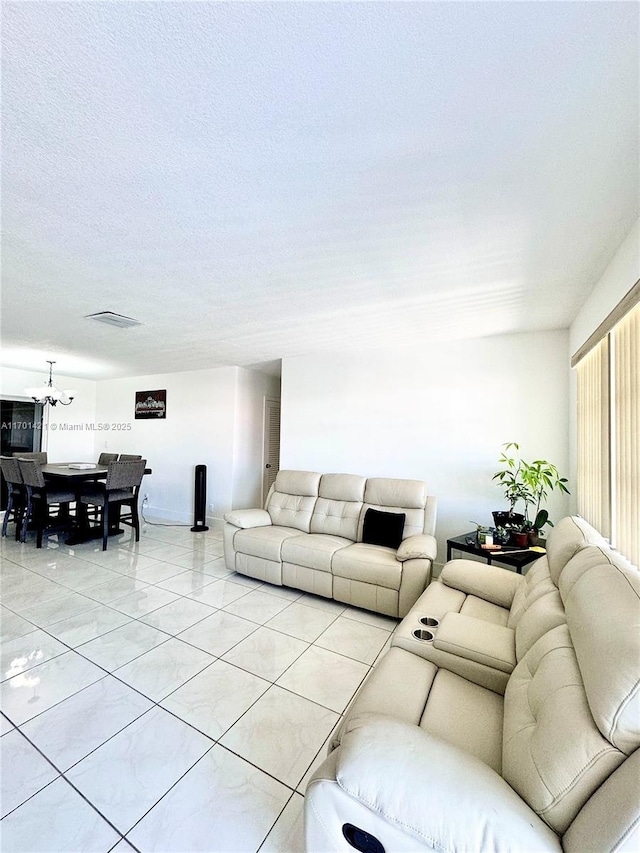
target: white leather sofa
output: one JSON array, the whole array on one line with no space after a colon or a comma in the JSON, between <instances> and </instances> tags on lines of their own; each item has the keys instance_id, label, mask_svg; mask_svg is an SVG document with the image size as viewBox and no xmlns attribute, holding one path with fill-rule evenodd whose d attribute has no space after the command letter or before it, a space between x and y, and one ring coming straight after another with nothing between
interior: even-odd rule
<instances>
[{"instance_id":1,"label":"white leather sofa","mask_svg":"<svg viewBox=\"0 0 640 853\"><path fill-rule=\"evenodd\" d=\"M502 569L464 560L451 561L398 627L391 646L360 689L333 738L328 758L310 779L305 796L305 828L307 853L361 849L376 853L396 851L499 851L591 853L640 849L640 579L637 572L611 550L579 519L566 519L550 534L546 557L536 562L524 578ZM412 632L431 629L433 640L418 640ZM439 622L426 627L420 619Z\"/></svg>"},{"instance_id":2,"label":"white leather sofa","mask_svg":"<svg viewBox=\"0 0 640 853\"><path fill-rule=\"evenodd\" d=\"M262 509L235 510L225 514L224 539L225 562L228 569L274 584L288 586L395 617L404 617L429 583L436 554L435 528L436 500L428 495L425 483L420 481L388 478L368 478L346 474L324 474L302 471L280 470ZM372 518L382 525L390 522L400 541L394 547L371 543ZM405 516L403 528L398 516Z\"/></svg>"}]
</instances>

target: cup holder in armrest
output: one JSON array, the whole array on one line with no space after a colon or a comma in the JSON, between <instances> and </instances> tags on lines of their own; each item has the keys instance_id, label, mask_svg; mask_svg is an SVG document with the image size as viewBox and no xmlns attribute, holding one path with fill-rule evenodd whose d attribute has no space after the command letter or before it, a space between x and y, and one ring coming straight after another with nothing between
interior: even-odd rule
<instances>
[{"instance_id":1,"label":"cup holder in armrest","mask_svg":"<svg viewBox=\"0 0 640 853\"><path fill-rule=\"evenodd\" d=\"M422 641L429 642L433 641L434 635L431 631L424 629L417 629L413 631L414 638Z\"/></svg>"},{"instance_id":2,"label":"cup holder in armrest","mask_svg":"<svg viewBox=\"0 0 640 853\"><path fill-rule=\"evenodd\" d=\"M423 617L419 620L422 625L430 627L437 627L439 624L439 620L435 618L431 617Z\"/></svg>"}]
</instances>

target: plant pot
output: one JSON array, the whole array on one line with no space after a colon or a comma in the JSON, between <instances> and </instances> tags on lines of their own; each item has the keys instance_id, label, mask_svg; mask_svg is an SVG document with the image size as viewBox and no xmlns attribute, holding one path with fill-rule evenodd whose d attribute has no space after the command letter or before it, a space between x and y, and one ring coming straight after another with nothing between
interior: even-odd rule
<instances>
[{"instance_id":1,"label":"plant pot","mask_svg":"<svg viewBox=\"0 0 640 853\"><path fill-rule=\"evenodd\" d=\"M529 547L537 546L539 539L539 532L536 530L532 530L527 532L527 539Z\"/></svg>"},{"instance_id":2,"label":"plant pot","mask_svg":"<svg viewBox=\"0 0 640 853\"><path fill-rule=\"evenodd\" d=\"M524 521L524 515L517 513L511 513L508 511L494 511L492 514L494 521L495 527L505 527L508 525L513 525L515 526L522 525Z\"/></svg>"},{"instance_id":3,"label":"plant pot","mask_svg":"<svg viewBox=\"0 0 640 853\"><path fill-rule=\"evenodd\" d=\"M528 547L528 534L525 532L513 532L511 537L514 545L524 548Z\"/></svg>"}]
</instances>

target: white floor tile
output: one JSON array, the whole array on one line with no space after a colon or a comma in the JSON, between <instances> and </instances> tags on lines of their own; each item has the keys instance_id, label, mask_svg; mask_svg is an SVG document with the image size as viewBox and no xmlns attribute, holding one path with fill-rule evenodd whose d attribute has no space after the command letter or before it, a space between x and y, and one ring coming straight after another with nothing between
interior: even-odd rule
<instances>
[{"instance_id":1,"label":"white floor tile","mask_svg":"<svg viewBox=\"0 0 640 853\"><path fill-rule=\"evenodd\" d=\"M169 640L169 635L134 619L126 624L77 647L77 652L110 672L128 663L134 659Z\"/></svg>"},{"instance_id":2,"label":"white floor tile","mask_svg":"<svg viewBox=\"0 0 640 853\"><path fill-rule=\"evenodd\" d=\"M251 591L240 599L229 604L224 607L226 611L258 623L263 624L290 605L290 602L283 598L265 593L260 589Z\"/></svg>"},{"instance_id":3,"label":"white floor tile","mask_svg":"<svg viewBox=\"0 0 640 853\"><path fill-rule=\"evenodd\" d=\"M0 779L0 817L3 817L16 808L60 775L57 771L19 731L15 730L0 739L0 759L3 769Z\"/></svg>"},{"instance_id":4,"label":"white floor tile","mask_svg":"<svg viewBox=\"0 0 640 853\"><path fill-rule=\"evenodd\" d=\"M216 611L210 616L188 629L180 633L179 638L218 657L222 655L258 629L259 626L255 623L222 611Z\"/></svg>"},{"instance_id":5,"label":"white floor tile","mask_svg":"<svg viewBox=\"0 0 640 853\"><path fill-rule=\"evenodd\" d=\"M389 638L389 632L383 629L339 616L316 641L316 645L371 665Z\"/></svg>"},{"instance_id":6,"label":"white floor tile","mask_svg":"<svg viewBox=\"0 0 640 853\"><path fill-rule=\"evenodd\" d=\"M23 733L63 772L87 755L152 707L152 702L110 675L65 700L22 726Z\"/></svg>"},{"instance_id":7,"label":"white floor tile","mask_svg":"<svg viewBox=\"0 0 640 853\"><path fill-rule=\"evenodd\" d=\"M69 651L24 673L17 675L0 685L3 712L16 725L20 725L82 689L105 676L105 672L73 651Z\"/></svg>"},{"instance_id":8,"label":"white floor tile","mask_svg":"<svg viewBox=\"0 0 640 853\"><path fill-rule=\"evenodd\" d=\"M308 644L296 638L262 627L238 644L222 657L227 661L267 680L274 681L308 648Z\"/></svg>"},{"instance_id":9,"label":"white floor tile","mask_svg":"<svg viewBox=\"0 0 640 853\"><path fill-rule=\"evenodd\" d=\"M298 598L298 603L324 610L338 616L347 610L347 606L339 602L309 593L304 593L299 600Z\"/></svg>"},{"instance_id":10,"label":"white floor tile","mask_svg":"<svg viewBox=\"0 0 640 853\"><path fill-rule=\"evenodd\" d=\"M38 629L17 639L4 642L0 645L0 682L16 675L68 651L68 647L41 630Z\"/></svg>"},{"instance_id":11,"label":"white floor tile","mask_svg":"<svg viewBox=\"0 0 640 853\"><path fill-rule=\"evenodd\" d=\"M116 670L115 675L122 680L154 701L159 702L215 660L211 655L178 639L171 638L166 642Z\"/></svg>"},{"instance_id":12,"label":"white floor tile","mask_svg":"<svg viewBox=\"0 0 640 853\"><path fill-rule=\"evenodd\" d=\"M248 594L248 588L224 579L219 579L208 585L194 593L190 593L189 597L213 607L217 608L221 608Z\"/></svg>"},{"instance_id":13,"label":"white floor tile","mask_svg":"<svg viewBox=\"0 0 640 853\"><path fill-rule=\"evenodd\" d=\"M353 607L348 607L341 616L386 630L390 632L394 631L400 620L395 618L371 612Z\"/></svg>"},{"instance_id":14,"label":"white floor tile","mask_svg":"<svg viewBox=\"0 0 640 853\"><path fill-rule=\"evenodd\" d=\"M201 621L215 612L214 608L191 599L180 597L171 603L140 617L140 621L171 634L176 634Z\"/></svg>"},{"instance_id":15,"label":"white floor tile","mask_svg":"<svg viewBox=\"0 0 640 853\"><path fill-rule=\"evenodd\" d=\"M74 648L106 633L130 622L131 618L109 607L98 604L96 607L72 617L47 626L47 632L70 647Z\"/></svg>"},{"instance_id":16,"label":"white floor tile","mask_svg":"<svg viewBox=\"0 0 640 853\"><path fill-rule=\"evenodd\" d=\"M203 550L191 551L181 556L175 557L167 561L184 570L192 570L201 572L204 566L219 559L218 555Z\"/></svg>"},{"instance_id":17,"label":"white floor tile","mask_svg":"<svg viewBox=\"0 0 640 853\"><path fill-rule=\"evenodd\" d=\"M120 837L98 813L63 779L59 778L47 786L4 819L2 823L2 847L8 853L97 853L103 853L116 844Z\"/></svg>"},{"instance_id":18,"label":"white floor tile","mask_svg":"<svg viewBox=\"0 0 640 853\"><path fill-rule=\"evenodd\" d=\"M312 646L297 659L278 680L277 684L339 713L343 712L369 670L369 666L325 649Z\"/></svg>"},{"instance_id":19,"label":"white floor tile","mask_svg":"<svg viewBox=\"0 0 640 853\"><path fill-rule=\"evenodd\" d=\"M294 793L263 844L260 848L260 853L292 853L305 850L304 829L304 798L299 793Z\"/></svg>"},{"instance_id":20,"label":"white floor tile","mask_svg":"<svg viewBox=\"0 0 640 853\"><path fill-rule=\"evenodd\" d=\"M213 739L221 737L240 717L269 687L270 683L221 660L217 660L163 700L161 705Z\"/></svg>"},{"instance_id":21,"label":"white floor tile","mask_svg":"<svg viewBox=\"0 0 640 853\"><path fill-rule=\"evenodd\" d=\"M241 759L219 746L215 747L150 811L129 835L132 843L146 853L180 853L187 851L206 853L246 853L257 850L290 796L289 790L283 785Z\"/></svg>"},{"instance_id":22,"label":"white floor tile","mask_svg":"<svg viewBox=\"0 0 640 853\"><path fill-rule=\"evenodd\" d=\"M96 602L81 593L72 592L61 586L66 591L64 596L35 605L21 611L21 615L40 627L45 627L60 621L90 610L97 606Z\"/></svg>"},{"instance_id":23,"label":"white floor tile","mask_svg":"<svg viewBox=\"0 0 640 853\"><path fill-rule=\"evenodd\" d=\"M76 786L124 835L212 745L212 741L166 711L157 706L139 718L68 771L67 778Z\"/></svg>"},{"instance_id":24,"label":"white floor tile","mask_svg":"<svg viewBox=\"0 0 640 853\"><path fill-rule=\"evenodd\" d=\"M147 586L145 588L132 593L124 597L110 602L110 606L134 618L147 614L176 600L178 596L166 590L161 589L156 586Z\"/></svg>"},{"instance_id":25,"label":"white floor tile","mask_svg":"<svg viewBox=\"0 0 640 853\"><path fill-rule=\"evenodd\" d=\"M14 729L13 724L2 714L0 714L0 737L6 734Z\"/></svg>"},{"instance_id":26,"label":"white floor tile","mask_svg":"<svg viewBox=\"0 0 640 853\"><path fill-rule=\"evenodd\" d=\"M338 720L338 714L276 686L272 686L221 739L220 743L293 788L297 785L332 728Z\"/></svg>"},{"instance_id":27,"label":"white floor tile","mask_svg":"<svg viewBox=\"0 0 640 853\"><path fill-rule=\"evenodd\" d=\"M265 626L312 643L337 618L335 614L294 602L267 622Z\"/></svg>"},{"instance_id":28,"label":"white floor tile","mask_svg":"<svg viewBox=\"0 0 640 853\"><path fill-rule=\"evenodd\" d=\"M11 641L34 631L36 627L32 622L4 607L0 607L0 642Z\"/></svg>"},{"instance_id":29,"label":"white floor tile","mask_svg":"<svg viewBox=\"0 0 640 853\"><path fill-rule=\"evenodd\" d=\"M133 577L126 575L118 575L110 581L84 589L83 594L99 603L107 604L111 602L124 597L133 592L147 588L148 584Z\"/></svg>"},{"instance_id":30,"label":"white floor tile","mask_svg":"<svg viewBox=\"0 0 640 853\"><path fill-rule=\"evenodd\" d=\"M192 595L196 597L202 592L205 587L216 581L216 577L206 575L201 572L191 570L187 570L166 580L159 582L158 585L162 588L184 596Z\"/></svg>"}]
</instances>

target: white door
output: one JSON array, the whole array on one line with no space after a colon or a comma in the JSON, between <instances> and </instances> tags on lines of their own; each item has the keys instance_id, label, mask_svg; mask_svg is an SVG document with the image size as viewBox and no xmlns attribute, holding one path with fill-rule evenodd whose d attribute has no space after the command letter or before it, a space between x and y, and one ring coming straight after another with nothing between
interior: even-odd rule
<instances>
[{"instance_id":1,"label":"white door","mask_svg":"<svg viewBox=\"0 0 640 853\"><path fill-rule=\"evenodd\" d=\"M265 398L264 403L264 433L263 468L263 506L269 490L275 479L279 469L280 443L280 400Z\"/></svg>"}]
</instances>

